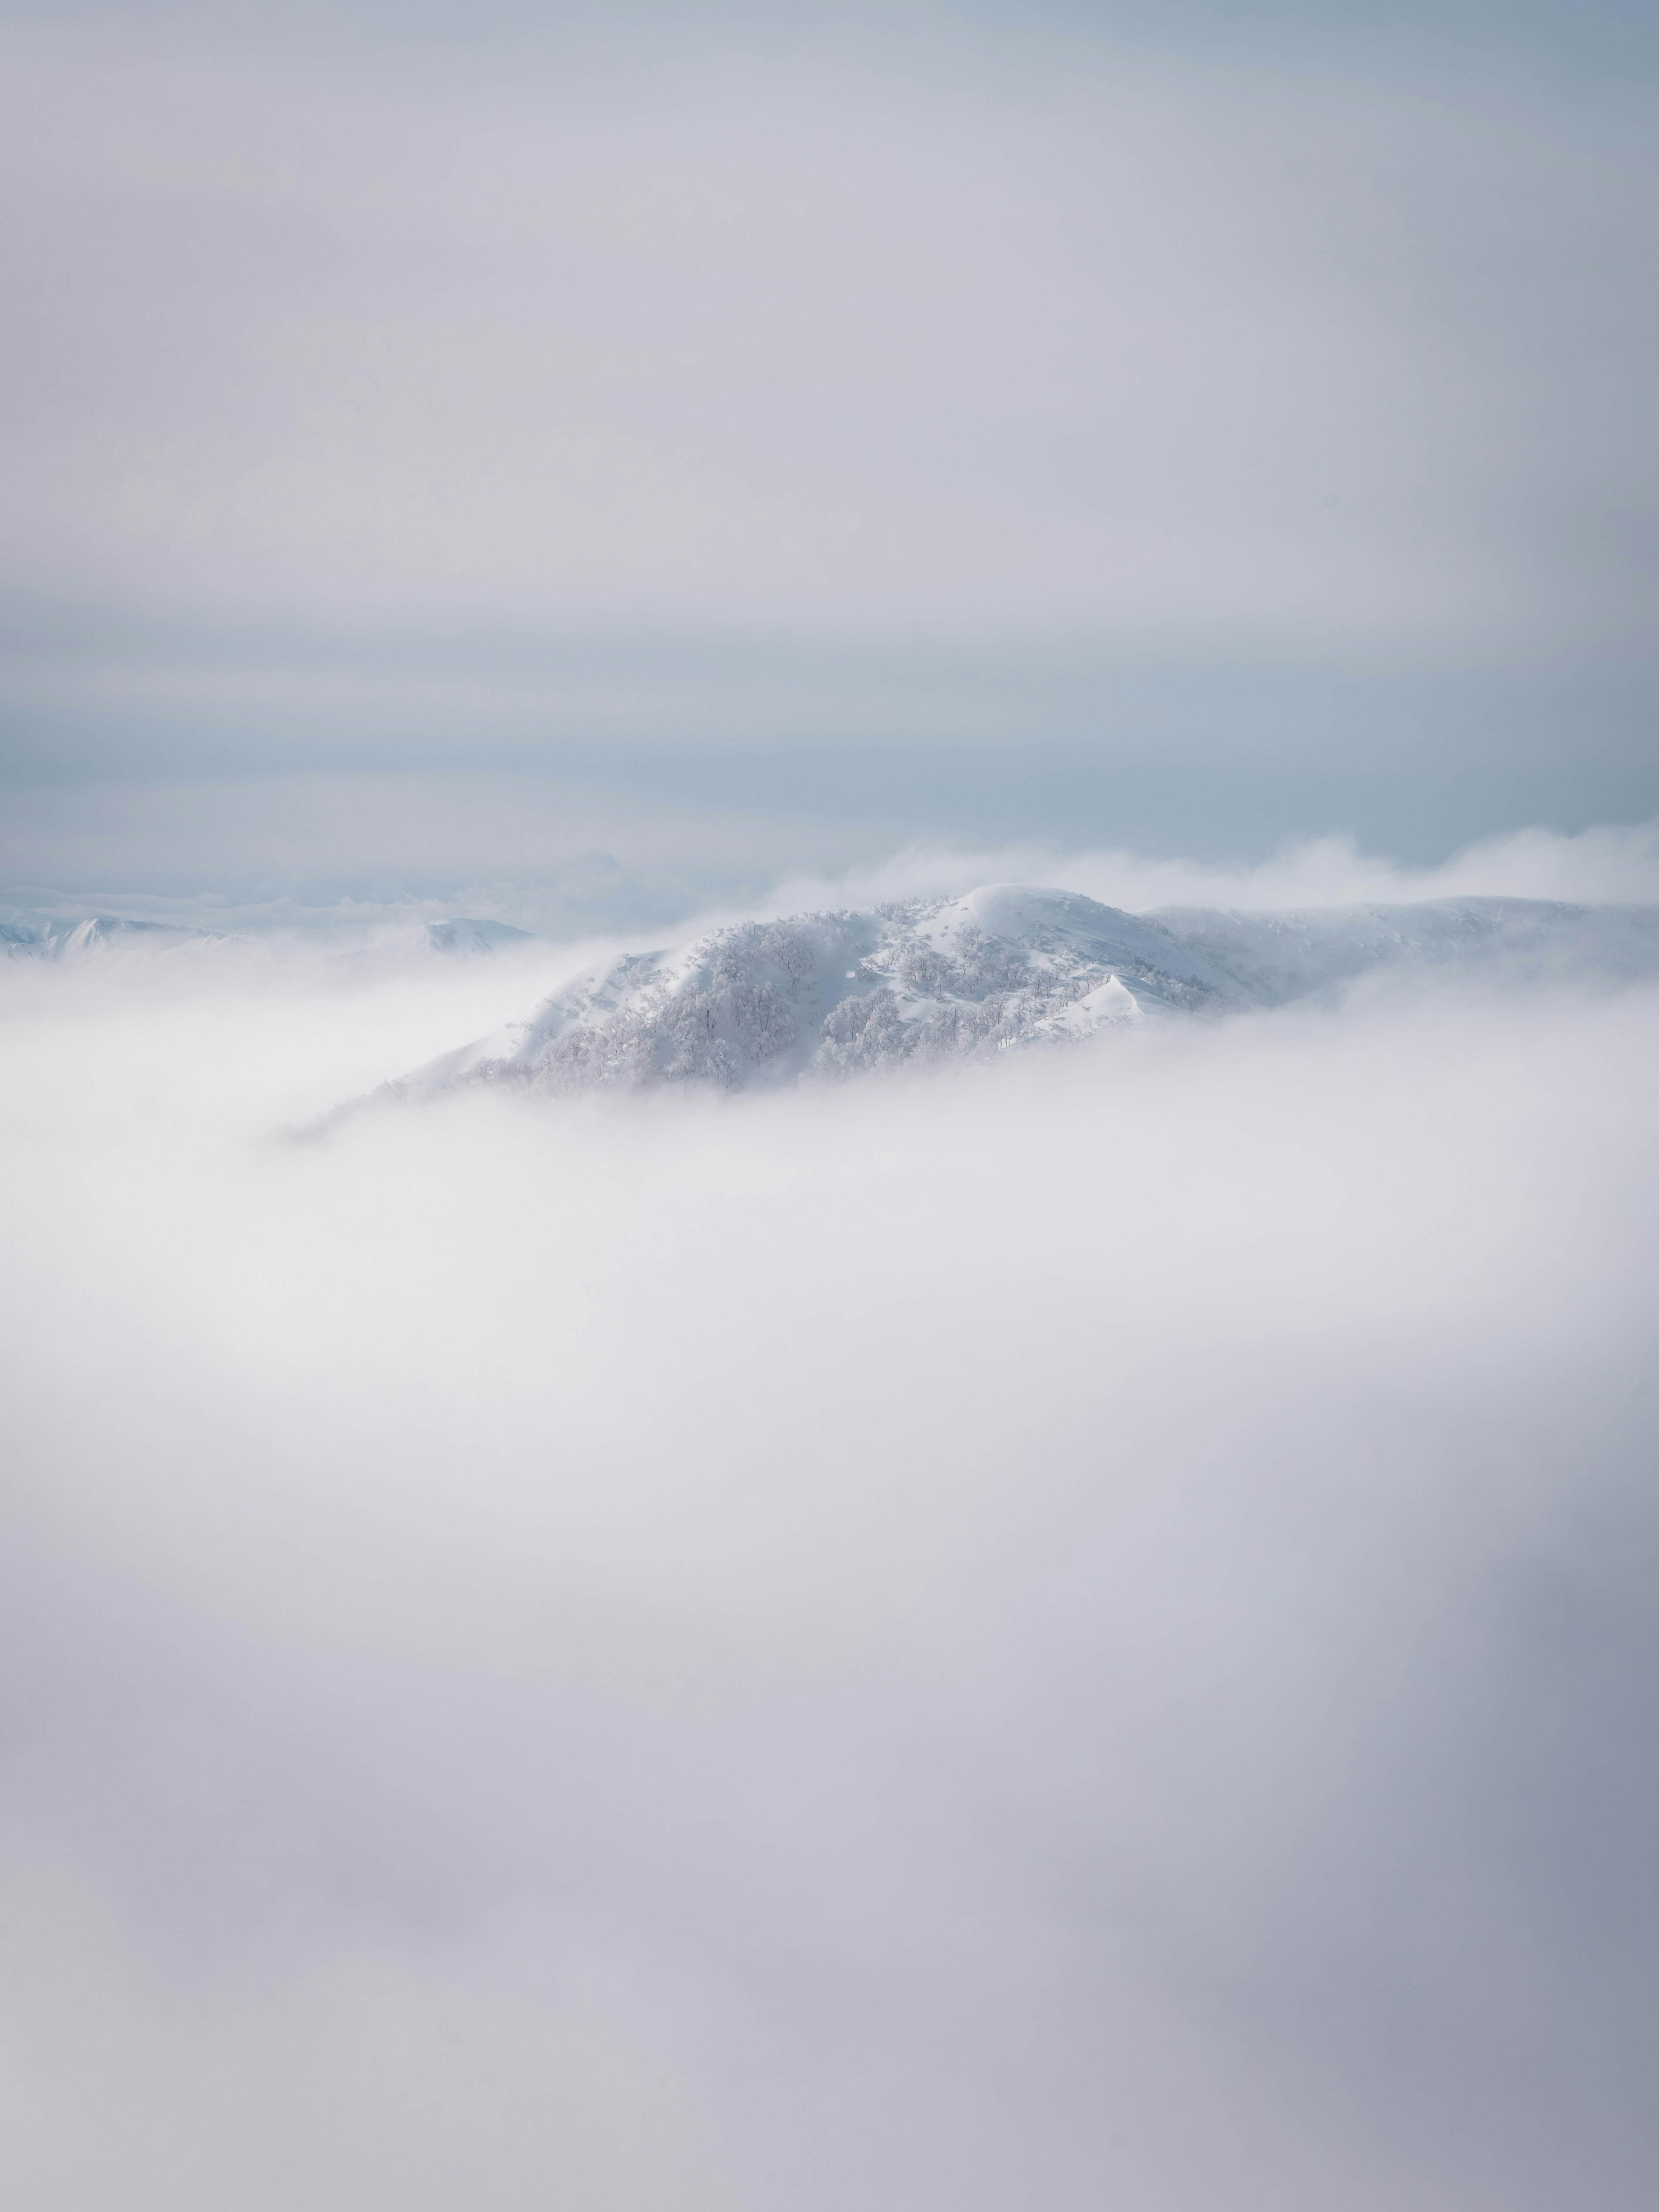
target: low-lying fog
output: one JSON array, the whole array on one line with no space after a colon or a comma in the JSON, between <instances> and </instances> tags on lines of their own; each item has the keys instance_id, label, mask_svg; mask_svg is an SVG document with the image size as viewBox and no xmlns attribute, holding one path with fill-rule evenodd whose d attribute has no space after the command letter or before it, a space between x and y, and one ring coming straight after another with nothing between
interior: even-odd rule
<instances>
[{"instance_id":1,"label":"low-lying fog","mask_svg":"<svg viewBox=\"0 0 1659 2212\"><path fill-rule=\"evenodd\" d=\"M1499 990L1465 978L939 1076L725 1100L463 1097L285 1142L294 1123L526 1008L574 963L552 946L474 963L217 946L204 957L3 964L7 1583L4 2046L17 2106L0 2134L0 2195L32 2212L1646 2212L1659 2185L1654 1427L1659 996L1649 988Z\"/></svg>"}]
</instances>

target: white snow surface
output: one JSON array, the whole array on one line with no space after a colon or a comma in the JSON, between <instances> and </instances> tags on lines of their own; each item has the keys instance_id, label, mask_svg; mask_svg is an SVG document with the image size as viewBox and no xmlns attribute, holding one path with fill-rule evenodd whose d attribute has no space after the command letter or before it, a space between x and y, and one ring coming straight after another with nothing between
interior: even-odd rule
<instances>
[{"instance_id":1,"label":"white snow surface","mask_svg":"<svg viewBox=\"0 0 1659 2212\"><path fill-rule=\"evenodd\" d=\"M1547 902L1478 898L1261 914L1183 908L1138 916L1064 890L989 884L955 899L937 898L726 925L678 950L632 952L560 989L530 1016L386 1085L383 1095L419 1099L466 1084L510 1083L550 1092L702 1085L729 1091L933 1062L985 1059L1012 1048L1073 1043L1152 1018L1203 1018L1339 992L1374 970L1505 967L1520 980L1582 976L1624 981L1659 973L1659 907L1582 907Z\"/></svg>"}]
</instances>

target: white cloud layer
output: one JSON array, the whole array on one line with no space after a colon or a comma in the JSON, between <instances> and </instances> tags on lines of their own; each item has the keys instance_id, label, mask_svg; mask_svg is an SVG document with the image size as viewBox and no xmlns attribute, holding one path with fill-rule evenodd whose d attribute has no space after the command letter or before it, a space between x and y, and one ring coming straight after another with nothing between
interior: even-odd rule
<instances>
[{"instance_id":1,"label":"white cloud layer","mask_svg":"<svg viewBox=\"0 0 1659 2212\"><path fill-rule=\"evenodd\" d=\"M459 2202L608 2212L911 2207L1533 2212L1653 2201L1655 2006L1651 1419L1659 1012L1651 995L1437 991L948 1079L757 1100L531 1111L489 1097L353 1125L319 1147L271 1133L520 1003L522 973L222 951L215 962L0 967L9 1054L0 1158L11 1237L0 1326L8 1431L8 1947L0 2033L29 2114L0 2147L8 2201L76 2212L435 2212ZM1297 884L1361 865L1328 852L1286 864ZM1544 847L1462 865L1577 866Z\"/></svg>"},{"instance_id":2,"label":"white cloud layer","mask_svg":"<svg viewBox=\"0 0 1659 2212\"><path fill-rule=\"evenodd\" d=\"M1186 904L1256 910L1366 902L1393 903L1455 896L1508 896L1588 903L1659 902L1659 823L1598 825L1572 836L1536 828L1481 839L1437 866L1414 866L1360 850L1350 836L1332 836L1291 843L1269 860L1230 866L1110 850L1063 851L1037 842L986 850L953 851L913 846L874 867L859 868L833 880L791 878L775 894L778 913L817 905L957 891L970 882L1042 880L1132 911Z\"/></svg>"}]
</instances>

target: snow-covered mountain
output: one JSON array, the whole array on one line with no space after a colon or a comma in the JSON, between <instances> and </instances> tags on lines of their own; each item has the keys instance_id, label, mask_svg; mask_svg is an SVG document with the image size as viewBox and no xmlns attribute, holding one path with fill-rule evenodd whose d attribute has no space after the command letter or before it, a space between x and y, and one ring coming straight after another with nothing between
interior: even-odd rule
<instances>
[{"instance_id":1,"label":"snow-covered mountain","mask_svg":"<svg viewBox=\"0 0 1659 2212\"><path fill-rule=\"evenodd\" d=\"M1208 1017L1335 990L1377 968L1507 963L1534 973L1572 967L1626 977L1659 973L1659 908L1582 908L1528 901L1476 899L1273 914L1183 909L1138 916L1065 890L988 884L955 900L935 899L728 925L679 950L632 953L568 985L524 1020L428 1064L380 1094L413 1100L473 1084L514 1084L550 1092L702 1085L730 1090L900 1066L986 1058L1009 1048L1074 1042L1147 1018Z\"/></svg>"},{"instance_id":2,"label":"snow-covered mountain","mask_svg":"<svg viewBox=\"0 0 1659 2212\"><path fill-rule=\"evenodd\" d=\"M530 932L495 921L464 917L428 922L425 928L426 941L432 950L447 954L470 957L492 953L499 950L532 945L537 941Z\"/></svg>"},{"instance_id":3,"label":"snow-covered mountain","mask_svg":"<svg viewBox=\"0 0 1659 2212\"><path fill-rule=\"evenodd\" d=\"M106 949L155 953L231 941L229 932L180 921L132 918L117 915L0 906L0 955L42 959L70 959ZM355 924L332 918L324 925L282 917L237 927L234 942L272 941L287 936L294 941L331 942L346 949L376 945L447 956L473 957L532 946L540 941L532 933L497 921L464 916L422 922L397 918Z\"/></svg>"},{"instance_id":4,"label":"snow-covered mountain","mask_svg":"<svg viewBox=\"0 0 1659 2212\"><path fill-rule=\"evenodd\" d=\"M53 958L73 957L112 945L166 951L185 942L210 940L218 933L169 924L100 914L70 917L9 908L0 909L0 951L9 956Z\"/></svg>"}]
</instances>

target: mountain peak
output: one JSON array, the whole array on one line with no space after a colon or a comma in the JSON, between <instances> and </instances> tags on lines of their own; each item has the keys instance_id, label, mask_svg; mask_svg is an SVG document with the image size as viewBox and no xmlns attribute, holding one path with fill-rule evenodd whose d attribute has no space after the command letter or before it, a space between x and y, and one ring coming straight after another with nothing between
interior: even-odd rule
<instances>
[{"instance_id":1,"label":"mountain peak","mask_svg":"<svg viewBox=\"0 0 1659 2212\"><path fill-rule=\"evenodd\" d=\"M934 1061L979 1058L1031 1042L1073 1040L1139 1019L1144 1005L1196 1012L1228 996L1224 982L1160 926L1065 890L991 884L955 899L936 898L725 925L679 950L632 953L574 981L522 1022L433 1064L394 1088L404 1095L429 1095L463 1082L515 1082L552 1091L592 1088L646 1089L694 1082L729 1089Z\"/></svg>"},{"instance_id":2,"label":"mountain peak","mask_svg":"<svg viewBox=\"0 0 1659 2212\"><path fill-rule=\"evenodd\" d=\"M386 1087L392 1097L427 1097L462 1085L511 1084L548 1093L699 1085L731 1090L991 1057L1012 1048L1070 1044L1158 1017L1213 1015L1337 991L1371 969L1505 961L1529 974L1589 971L1608 977L1659 973L1659 908L1588 908L1524 901L1473 899L1257 914L1188 908L1139 916L1059 888L991 883L962 895L727 924L678 949L631 952L568 984L529 1016Z\"/></svg>"}]
</instances>

